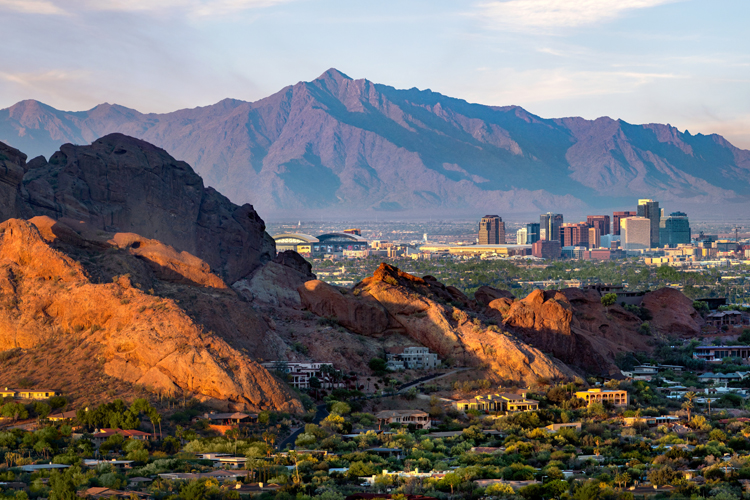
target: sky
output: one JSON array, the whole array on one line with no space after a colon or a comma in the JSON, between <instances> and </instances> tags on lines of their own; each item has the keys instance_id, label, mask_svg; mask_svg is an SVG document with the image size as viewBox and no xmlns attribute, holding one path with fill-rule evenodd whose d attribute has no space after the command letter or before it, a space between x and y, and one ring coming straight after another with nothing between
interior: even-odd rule
<instances>
[{"instance_id":1,"label":"sky","mask_svg":"<svg viewBox=\"0 0 750 500\"><path fill-rule=\"evenodd\" d=\"M24 99L35 99L62 110L87 110L102 102L116 103L145 112L163 112L211 104L227 97L252 101L271 95L287 85L312 80L333 66L353 78L362 78L400 88L426 89L488 105L518 105L545 118L580 116L591 119L606 115L633 123L667 123L692 133L720 133L737 146L750 150L750 32L745 25L750 17L750 3L746 0L379 0L375 3L353 0L0 0L3 39L0 54L0 109Z\"/></svg>"}]
</instances>

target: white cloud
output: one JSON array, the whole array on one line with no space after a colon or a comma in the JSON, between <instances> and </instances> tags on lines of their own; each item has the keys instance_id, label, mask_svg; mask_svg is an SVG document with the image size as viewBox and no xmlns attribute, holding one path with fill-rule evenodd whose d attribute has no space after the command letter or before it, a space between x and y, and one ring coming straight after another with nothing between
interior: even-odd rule
<instances>
[{"instance_id":1,"label":"white cloud","mask_svg":"<svg viewBox=\"0 0 750 500\"><path fill-rule=\"evenodd\" d=\"M586 96L624 94L634 92L637 88L660 80L677 79L684 78L680 75L668 73L621 71L578 71L561 68L520 71L512 69L502 69L491 72L492 78L482 78L484 82L492 81L492 88L476 88L465 96L470 100L490 105L527 104Z\"/></svg>"},{"instance_id":2,"label":"white cloud","mask_svg":"<svg viewBox=\"0 0 750 500\"><path fill-rule=\"evenodd\" d=\"M515 27L520 29L527 28L542 28L573 27L611 20L630 10L652 7L681 0L495 0L479 4L482 18L492 27L502 28Z\"/></svg>"}]
</instances>

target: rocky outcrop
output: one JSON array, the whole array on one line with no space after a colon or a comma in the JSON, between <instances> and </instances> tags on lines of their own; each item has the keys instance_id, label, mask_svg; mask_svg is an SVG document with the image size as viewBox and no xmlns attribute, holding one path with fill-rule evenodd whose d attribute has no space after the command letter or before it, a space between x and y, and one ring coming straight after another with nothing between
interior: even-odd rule
<instances>
[{"instance_id":1,"label":"rocky outcrop","mask_svg":"<svg viewBox=\"0 0 750 500\"><path fill-rule=\"evenodd\" d=\"M26 155L19 151L0 142L0 220L5 220L14 217L26 217L30 213L23 200L21 194L22 179L27 169L26 160Z\"/></svg>"},{"instance_id":2,"label":"rocky outcrop","mask_svg":"<svg viewBox=\"0 0 750 500\"><path fill-rule=\"evenodd\" d=\"M41 348L49 343L76 346L95 344L101 348L103 368L108 375L164 393L187 393L227 408L270 409L301 411L302 406L293 394L267 371L241 351L235 339L225 338L194 319L196 298L192 305L181 304L192 296L219 297L210 304L219 314L233 294L217 276L211 278L204 272L207 266L194 257L181 254L170 248L130 234L103 235L107 242L89 240L70 227L47 218L35 218L34 224L14 218L0 224L0 319L0 350ZM151 271L151 285L177 295L184 289L194 290L179 300L146 292L133 282L130 273L113 276L105 282L95 282L88 276L101 274L97 262L116 255L134 269L143 259L156 262L169 271L169 281L162 283L163 274L144 263L141 271L145 279ZM141 247L132 248L135 242L143 243L142 254L137 253ZM249 323L247 316L236 320Z\"/></svg>"},{"instance_id":3,"label":"rocky outcrop","mask_svg":"<svg viewBox=\"0 0 750 500\"><path fill-rule=\"evenodd\" d=\"M403 335L437 353L441 357L459 365L484 368L490 377L501 380L531 383L541 378L563 379L572 377L576 374L563 364L531 346L474 316L469 307L461 308L464 303L470 306L471 302L462 293L452 290L429 277L419 278L382 263L371 278L367 278L350 290L345 290L317 281L307 282L298 289L304 306L319 316L332 317L342 325L359 334L373 336Z\"/></svg>"},{"instance_id":4,"label":"rocky outcrop","mask_svg":"<svg viewBox=\"0 0 750 500\"><path fill-rule=\"evenodd\" d=\"M700 335L703 319L693 306L693 301L678 290L671 288L662 288L645 294L640 306L646 308L651 313L652 317L649 321L651 329L659 334L683 337L694 337Z\"/></svg>"},{"instance_id":5,"label":"rocky outcrop","mask_svg":"<svg viewBox=\"0 0 750 500\"><path fill-rule=\"evenodd\" d=\"M285 251L279 253L274 259L258 269L250 276L235 282L232 286L237 293L248 301L268 306L279 307L301 308L301 302L297 288L305 282L317 279L313 273L311 264L294 251Z\"/></svg>"},{"instance_id":6,"label":"rocky outcrop","mask_svg":"<svg viewBox=\"0 0 750 500\"><path fill-rule=\"evenodd\" d=\"M510 291L498 289L490 286L480 286L474 294L474 298L477 303L483 306L488 306L492 301L504 298L513 300L515 297Z\"/></svg>"},{"instance_id":7,"label":"rocky outcrop","mask_svg":"<svg viewBox=\"0 0 750 500\"><path fill-rule=\"evenodd\" d=\"M202 180L187 163L176 160L163 150L145 142L120 134L111 134L97 140L89 146L64 145L46 162L39 162L23 176L23 192L26 205L34 215L45 215L57 219L68 218L84 222L99 230L115 233L134 233L146 239L153 239L200 258L227 282L232 283L247 276L275 256L275 243L265 231L265 225L251 205L237 206L212 188L206 188Z\"/></svg>"}]
</instances>

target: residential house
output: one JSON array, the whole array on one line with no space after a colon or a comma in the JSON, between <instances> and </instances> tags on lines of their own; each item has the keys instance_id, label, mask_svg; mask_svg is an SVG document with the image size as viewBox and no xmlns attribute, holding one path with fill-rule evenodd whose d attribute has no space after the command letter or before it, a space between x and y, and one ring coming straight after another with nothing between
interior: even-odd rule
<instances>
[{"instance_id":1,"label":"residential house","mask_svg":"<svg viewBox=\"0 0 750 500\"><path fill-rule=\"evenodd\" d=\"M83 498L94 499L106 499L117 498L130 499L135 498L147 500L153 498L150 494L142 492L132 491L124 491L112 489L104 487L91 487L86 490L78 492L77 495Z\"/></svg>"},{"instance_id":2,"label":"residential house","mask_svg":"<svg viewBox=\"0 0 750 500\"><path fill-rule=\"evenodd\" d=\"M740 311L719 311L707 315L705 319L707 325L719 328L726 326L740 325L743 323L742 314Z\"/></svg>"},{"instance_id":3,"label":"residential house","mask_svg":"<svg viewBox=\"0 0 750 500\"><path fill-rule=\"evenodd\" d=\"M52 422L64 421L68 421L72 420L76 418L76 411L67 411L49 415L47 419Z\"/></svg>"},{"instance_id":4,"label":"residential house","mask_svg":"<svg viewBox=\"0 0 750 500\"><path fill-rule=\"evenodd\" d=\"M590 405L592 403L603 403L608 402L619 407L627 406L629 403L629 394L624 390L592 388L585 391L577 391L575 394L576 397L584 400Z\"/></svg>"},{"instance_id":5,"label":"residential house","mask_svg":"<svg viewBox=\"0 0 750 500\"><path fill-rule=\"evenodd\" d=\"M0 391L0 396L5 397L23 399L44 400L61 394L58 391L44 390L16 389L11 389L5 386L4 390Z\"/></svg>"},{"instance_id":6,"label":"residential house","mask_svg":"<svg viewBox=\"0 0 750 500\"><path fill-rule=\"evenodd\" d=\"M580 432L582 428L582 422L570 422L568 423L554 423L544 427L547 431L552 432L556 432L562 429L572 429L578 432Z\"/></svg>"},{"instance_id":7,"label":"residential house","mask_svg":"<svg viewBox=\"0 0 750 500\"><path fill-rule=\"evenodd\" d=\"M734 372L725 374L721 373L716 373L708 372L702 374L697 377L700 382L705 383L711 383L715 384L720 383L737 382L743 380L750 375L750 372Z\"/></svg>"},{"instance_id":8,"label":"residential house","mask_svg":"<svg viewBox=\"0 0 750 500\"><path fill-rule=\"evenodd\" d=\"M117 434L121 435L126 439L134 439L147 441L151 439L151 434L136 430L127 430L104 428L102 429L97 429L92 436L92 442L97 448L112 436Z\"/></svg>"},{"instance_id":9,"label":"residential house","mask_svg":"<svg viewBox=\"0 0 750 500\"><path fill-rule=\"evenodd\" d=\"M387 368L394 371L402 369L432 369L437 367L440 363L437 354L431 353L427 347L420 347L413 346L404 348L393 348L386 354L387 360Z\"/></svg>"},{"instance_id":10,"label":"residential house","mask_svg":"<svg viewBox=\"0 0 750 500\"><path fill-rule=\"evenodd\" d=\"M394 424L408 425L412 424L421 429L429 429L431 426L431 421L428 413L420 410L387 410L379 412L375 416L378 421L379 426Z\"/></svg>"},{"instance_id":11,"label":"residential house","mask_svg":"<svg viewBox=\"0 0 750 500\"><path fill-rule=\"evenodd\" d=\"M269 370L287 374L289 383L296 388L310 388L310 381L313 377L320 382L320 387L326 389L341 388L345 387L345 383L334 379L325 367L333 368L333 363L314 363L276 361L262 363L262 365Z\"/></svg>"},{"instance_id":12,"label":"residential house","mask_svg":"<svg viewBox=\"0 0 750 500\"><path fill-rule=\"evenodd\" d=\"M725 346L704 345L700 346L696 346L693 355L694 359L701 359L707 362L720 362L725 358L729 357L740 358L746 361L750 356L750 346L746 345L734 346Z\"/></svg>"},{"instance_id":13,"label":"residential house","mask_svg":"<svg viewBox=\"0 0 750 500\"><path fill-rule=\"evenodd\" d=\"M489 394L476 396L472 399L460 400L454 402L454 406L460 411L475 410L487 412L506 412L510 413L537 410L539 406L539 402L535 400L527 399L526 392L519 394L502 393L496 394Z\"/></svg>"},{"instance_id":14,"label":"residential house","mask_svg":"<svg viewBox=\"0 0 750 500\"><path fill-rule=\"evenodd\" d=\"M625 426L632 426L638 424L642 424L646 425L650 427L656 427L662 425L670 425L679 422L679 417L675 416L657 416L655 417L625 417L624 422Z\"/></svg>"}]
</instances>

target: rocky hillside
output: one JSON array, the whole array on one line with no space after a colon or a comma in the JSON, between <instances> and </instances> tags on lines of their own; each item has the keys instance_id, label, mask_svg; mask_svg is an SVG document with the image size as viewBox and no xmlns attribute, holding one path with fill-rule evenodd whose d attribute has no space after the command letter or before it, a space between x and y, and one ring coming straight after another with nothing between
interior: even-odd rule
<instances>
[{"instance_id":1,"label":"rocky hillside","mask_svg":"<svg viewBox=\"0 0 750 500\"><path fill-rule=\"evenodd\" d=\"M366 279L351 290L343 290L316 280L306 282L298 289L304 306L319 316L332 318L345 327L361 335L380 337L402 335L426 347L454 365L481 368L492 380L505 382L510 381L532 383L541 377L551 380L572 378L576 374L564 364L516 338L485 322L472 311L469 299L456 289L446 287L430 278L417 278L383 263L370 278ZM456 307L450 303L461 303L463 307Z\"/></svg>"},{"instance_id":2,"label":"rocky hillside","mask_svg":"<svg viewBox=\"0 0 750 500\"><path fill-rule=\"evenodd\" d=\"M539 378L554 379L569 378L573 372L617 376L621 373L614 362L618 353L650 350L649 337L640 332L643 321L618 305L603 307L599 292L592 290L568 289L560 291L535 291L519 301L507 292L486 287L479 288L473 301L453 287L446 287L429 276L418 278L383 263L371 277L367 278L350 290L341 289L315 280L306 282L298 289L304 306L319 316L333 319L358 334L379 338L402 334L458 365L484 367L490 375L503 380L514 380L529 383ZM690 300L677 291L664 289L645 295L643 303L652 315L653 334L694 336L700 332L701 320Z\"/></svg>"},{"instance_id":3,"label":"rocky hillside","mask_svg":"<svg viewBox=\"0 0 750 500\"><path fill-rule=\"evenodd\" d=\"M77 370L84 372L100 369L109 376L165 394L189 394L221 407L244 409L281 409L300 412L301 406L295 395L248 356L263 354L257 340L257 333L263 322L250 308L242 308L236 294L200 260L159 243L133 235L98 233L96 237L87 237L86 232L46 217L37 217L28 222L12 218L0 225L0 338L0 350L20 349L32 352L61 345L69 351L50 369L73 374L66 380L60 378L54 388L70 394ZM96 354L75 366L70 366L79 350ZM39 367L30 378L41 377L49 367ZM234 338L217 333L233 330L239 333ZM254 329L254 338L243 335ZM271 332L265 339L273 344ZM6 384L18 381L4 380Z\"/></svg>"},{"instance_id":4,"label":"rocky hillside","mask_svg":"<svg viewBox=\"0 0 750 500\"><path fill-rule=\"evenodd\" d=\"M154 143L193 165L207 183L238 202L251 202L265 217L296 216L301 209L318 216L354 215L407 211L411 217L422 214L477 217L477 213L536 214L549 209L568 213L620 205L631 206L635 197L654 197L669 209L698 209L705 214L742 210L750 201L750 152L736 148L718 135L693 135L662 124L635 125L606 117L590 121L581 118L543 119L516 106L496 107L472 104L427 90L400 90L363 79L354 80L332 68L311 82L299 82L255 103L227 99L213 105L163 114L145 114L116 105L104 104L83 112L63 112L34 101L24 101L0 112L0 139L29 153L50 155L65 142L86 144L112 132L122 132Z\"/></svg>"}]
</instances>

